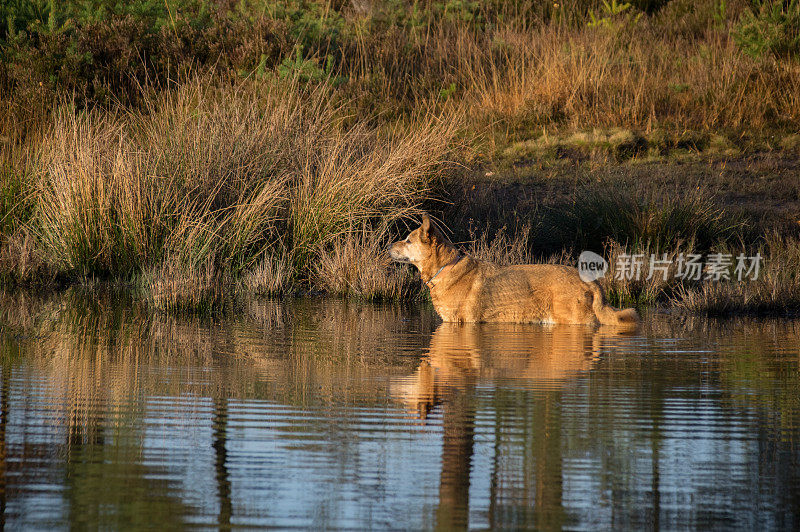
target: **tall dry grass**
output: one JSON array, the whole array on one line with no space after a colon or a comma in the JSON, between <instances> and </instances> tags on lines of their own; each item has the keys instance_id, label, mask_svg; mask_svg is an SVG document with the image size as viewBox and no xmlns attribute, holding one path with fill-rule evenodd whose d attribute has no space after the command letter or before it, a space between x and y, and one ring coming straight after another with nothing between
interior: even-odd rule
<instances>
[{"instance_id":1,"label":"tall dry grass","mask_svg":"<svg viewBox=\"0 0 800 532\"><path fill-rule=\"evenodd\" d=\"M688 312L715 316L737 314L762 314L795 315L800 307L800 276L797 265L800 261L800 241L794 238L774 234L768 236L765 242L758 250L763 259L757 279L744 281L706 282L696 286L682 286L670 297L670 303L677 309Z\"/></svg>"},{"instance_id":2,"label":"tall dry grass","mask_svg":"<svg viewBox=\"0 0 800 532\"><path fill-rule=\"evenodd\" d=\"M474 228L470 228L470 240L467 253L478 259L502 265L521 264L529 264L535 262L535 258L531 248L531 225L525 225L511 232L505 227L501 228L495 235L486 230L478 231Z\"/></svg>"},{"instance_id":3,"label":"tall dry grass","mask_svg":"<svg viewBox=\"0 0 800 532\"><path fill-rule=\"evenodd\" d=\"M464 66L480 110L503 118L547 126L552 124L569 129L597 126L648 129L667 126L679 129L761 129L775 124L776 114L788 118L797 116L800 109L800 73L793 64L769 59L755 59L740 52L728 33L709 31L702 40L672 35L649 28L644 24L627 35L584 28L567 28L552 25L525 32L506 27L496 33L495 40L503 43L500 52L492 54L476 50L467 56L471 58Z\"/></svg>"},{"instance_id":4,"label":"tall dry grass","mask_svg":"<svg viewBox=\"0 0 800 532\"><path fill-rule=\"evenodd\" d=\"M143 203L130 204L130 200L144 197L157 189L142 191L143 186L136 186L138 194L131 194L131 183L148 184L146 172L120 121L116 117L95 113L79 114L66 110L57 114L39 153L39 172L34 186L36 205L31 226L48 261L55 269L73 271L83 274L111 272L136 263L138 246L142 254L159 244L144 247L138 226L132 222L136 218L150 221L151 214ZM152 232L158 230L157 226L146 225L141 230Z\"/></svg>"},{"instance_id":5,"label":"tall dry grass","mask_svg":"<svg viewBox=\"0 0 800 532\"><path fill-rule=\"evenodd\" d=\"M275 253L267 254L253 267L244 272L239 282L242 289L251 294L261 296L274 296L292 290L294 283L294 274L289 257L289 252L284 249L280 249Z\"/></svg>"},{"instance_id":6,"label":"tall dry grass","mask_svg":"<svg viewBox=\"0 0 800 532\"><path fill-rule=\"evenodd\" d=\"M657 243L641 242L631 245L621 244L612 240L607 240L604 254L609 266L606 275L599 281L610 303L620 308L635 307L640 309L665 303L676 292L684 289L685 283L676 277L678 266L677 259L681 253L693 253L697 251L691 243L674 243L668 246L661 246ZM650 271L650 260L667 261L666 274L659 270ZM635 255L641 255L641 268L631 267L633 259L629 258Z\"/></svg>"},{"instance_id":7,"label":"tall dry grass","mask_svg":"<svg viewBox=\"0 0 800 532\"><path fill-rule=\"evenodd\" d=\"M408 123L377 130L364 122L359 122L329 138L306 138L311 143L300 154L291 197L291 236L299 267L305 267L318 250L323 248L339 237L357 232L365 223L379 218L384 225L417 213L422 201L428 198L431 177L448 159L457 147L453 144L457 123L452 117L444 120L427 114Z\"/></svg>"},{"instance_id":8,"label":"tall dry grass","mask_svg":"<svg viewBox=\"0 0 800 532\"><path fill-rule=\"evenodd\" d=\"M382 106L393 115L412 109L421 101L437 101L439 105L468 104L472 131L493 131L490 140L500 150L511 140L526 140L548 133L566 136L595 128L622 128L645 132L663 129L677 136L687 131L746 133L749 138L778 130L791 133L800 124L800 73L795 60L771 56L751 57L738 48L733 36L743 2L728 2L727 11L721 15L719 2L674 0L655 16L623 17L607 27L592 27L585 7L563 6L533 20L517 13L482 26L456 20L433 22L419 32L413 25L376 34L355 33L357 40L343 52L340 71L349 80L341 89L360 95L367 106ZM599 1L593 9L603 11Z\"/></svg>"},{"instance_id":9,"label":"tall dry grass","mask_svg":"<svg viewBox=\"0 0 800 532\"><path fill-rule=\"evenodd\" d=\"M415 277L411 268L401 265L393 265L387 251L387 245L392 242L391 234L385 226L376 230L364 225L354 233L341 236L332 242L328 251L318 254L318 258L313 268L313 278L316 285L327 287L329 292L373 300L380 299L398 299L410 297L419 294L420 282Z\"/></svg>"},{"instance_id":10,"label":"tall dry grass","mask_svg":"<svg viewBox=\"0 0 800 532\"><path fill-rule=\"evenodd\" d=\"M202 77L168 92L153 95L145 110L125 113L59 111L39 151L34 193L35 209L29 225L47 263L62 276L108 275L140 278L140 288L158 308L184 308L220 300L221 287L239 279L259 292L280 292L298 283L316 282L318 288L340 292L340 281L319 274L319 258L342 252L342 241L382 226L416 213L428 195L430 178L453 154L457 120L423 113L402 125L378 127L367 117L347 116L346 101L337 103L329 86L302 87L297 80L244 81L231 86ZM359 294L400 296L405 282L396 280L396 273L388 272L371 289L365 285Z\"/></svg>"}]
</instances>

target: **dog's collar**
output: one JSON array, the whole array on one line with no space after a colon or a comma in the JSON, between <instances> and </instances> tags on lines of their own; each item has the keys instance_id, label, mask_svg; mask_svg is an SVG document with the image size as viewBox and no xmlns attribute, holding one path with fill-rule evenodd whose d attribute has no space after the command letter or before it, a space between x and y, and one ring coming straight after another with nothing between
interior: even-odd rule
<instances>
[{"instance_id":1,"label":"dog's collar","mask_svg":"<svg viewBox=\"0 0 800 532\"><path fill-rule=\"evenodd\" d=\"M453 266L459 262L465 255L461 254L450 262L441 267L429 280L424 283L430 288L433 288L434 285L431 285L432 281L446 268L451 265Z\"/></svg>"}]
</instances>

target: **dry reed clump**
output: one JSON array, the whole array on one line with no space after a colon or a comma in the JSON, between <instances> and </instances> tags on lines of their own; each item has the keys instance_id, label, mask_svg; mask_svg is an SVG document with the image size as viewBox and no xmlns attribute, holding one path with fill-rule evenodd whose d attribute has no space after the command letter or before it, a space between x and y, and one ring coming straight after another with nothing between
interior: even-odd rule
<instances>
[{"instance_id":1,"label":"dry reed clump","mask_svg":"<svg viewBox=\"0 0 800 532\"><path fill-rule=\"evenodd\" d=\"M800 242L795 238L770 235L758 251L763 258L758 278L739 281L732 275L730 281L706 282L694 287L681 287L670 299L670 303L677 309L689 312L716 316L720 315L753 313L758 314L796 314L800 309L800 272L797 267L800 262Z\"/></svg>"},{"instance_id":2,"label":"dry reed clump","mask_svg":"<svg viewBox=\"0 0 800 532\"><path fill-rule=\"evenodd\" d=\"M132 180L130 174L135 171L128 140L119 121L111 116L101 116L96 113L76 114L66 109L56 114L51 130L41 148L41 170L35 185L36 204L32 226L47 260L56 269L74 271L84 274L91 272L107 272L123 265L122 257L129 253L120 237L121 211L117 208L122 190Z\"/></svg>"},{"instance_id":3,"label":"dry reed clump","mask_svg":"<svg viewBox=\"0 0 800 532\"><path fill-rule=\"evenodd\" d=\"M387 246L391 241L390 235L385 226L377 230L373 230L365 224L353 234L343 235L333 241L326 251L319 253L317 261L314 267L312 280L315 286L332 294L345 295L371 300L398 299L417 295L420 287L410 268L393 264L386 250Z\"/></svg>"},{"instance_id":4,"label":"dry reed clump","mask_svg":"<svg viewBox=\"0 0 800 532\"><path fill-rule=\"evenodd\" d=\"M288 196L286 175L279 156L287 150L294 130L303 119L303 103L293 87L286 87L285 98L275 87L261 92L255 87L234 87L229 94L219 87L196 80L173 93L164 94L152 101L147 112L136 116L133 125L138 140L149 153L153 175L174 189L180 201L169 218L170 226L164 245L185 265L212 263L219 272L235 276L252 265L277 242L277 227Z\"/></svg>"},{"instance_id":5,"label":"dry reed clump","mask_svg":"<svg viewBox=\"0 0 800 532\"><path fill-rule=\"evenodd\" d=\"M800 308L800 273L796 267L800 258L800 242L796 238L773 234L753 252L722 243L711 252L730 255L731 261L725 275L718 279L706 267L701 270L699 279L685 279L678 277L679 255L699 254L706 260L710 257L690 243L672 248L658 248L654 246L634 247L621 245L612 241L607 242L606 255L610 268L601 282L611 303L618 306L631 306L642 307L663 304L680 311L715 316L735 314L796 314ZM762 257L757 279L752 279L753 271L740 277L735 270L738 256L753 257L757 253ZM651 270L650 262L654 259L666 265L666 270ZM635 254L641 258L641 268L637 273L631 259Z\"/></svg>"},{"instance_id":6,"label":"dry reed clump","mask_svg":"<svg viewBox=\"0 0 800 532\"><path fill-rule=\"evenodd\" d=\"M681 253L694 253L693 244L679 244L668 247L662 247L649 243L627 246L609 239L605 245L605 256L608 263L608 270L603 278L599 280L610 303L615 306L622 307L633 306L639 308L658 304L664 301L676 290L680 290L681 282L676 276L678 265L677 259ZM651 261L660 261L654 263L664 268L651 270Z\"/></svg>"},{"instance_id":7,"label":"dry reed clump","mask_svg":"<svg viewBox=\"0 0 800 532\"><path fill-rule=\"evenodd\" d=\"M282 248L279 252L263 256L254 267L242 272L239 284L241 290L253 295L264 296L272 296L282 294L292 290L295 284L294 274L291 268L291 262L288 252Z\"/></svg>"},{"instance_id":8,"label":"dry reed clump","mask_svg":"<svg viewBox=\"0 0 800 532\"><path fill-rule=\"evenodd\" d=\"M412 119L409 124L377 129L362 121L345 129L339 128L334 135L319 138L304 137L310 144L298 153L297 170L293 173L290 206L290 221L295 267L304 270L308 268L310 260L326 250L336 240L363 232L364 224L377 228L417 213L421 202L428 196L430 178L453 154L456 147L453 143L459 121L452 115L441 117L425 114Z\"/></svg>"},{"instance_id":9,"label":"dry reed clump","mask_svg":"<svg viewBox=\"0 0 800 532\"><path fill-rule=\"evenodd\" d=\"M35 238L27 224L30 218L34 202L34 195L31 190L34 180L33 175L36 168L36 153L30 147L41 132L37 128L26 132L27 140L24 139L23 130L15 116L10 112L9 105L3 101L0 105L0 279L7 284L25 284L39 281L45 284L50 279L40 251L37 247Z\"/></svg>"},{"instance_id":10,"label":"dry reed clump","mask_svg":"<svg viewBox=\"0 0 800 532\"><path fill-rule=\"evenodd\" d=\"M46 286L52 279L51 272L36 245L35 237L28 228L24 227L4 237L0 249L0 279L11 285L28 284L36 282Z\"/></svg>"},{"instance_id":11,"label":"dry reed clump","mask_svg":"<svg viewBox=\"0 0 800 532\"><path fill-rule=\"evenodd\" d=\"M509 234L505 226L490 238L490 231L481 231L480 236L476 236L475 228L470 228L469 232L471 241L468 248L468 253L477 259L486 261L501 265L528 264L535 262L530 246L531 225L525 225Z\"/></svg>"},{"instance_id":12,"label":"dry reed clump","mask_svg":"<svg viewBox=\"0 0 800 532\"><path fill-rule=\"evenodd\" d=\"M275 294L312 277L321 256L340 252L343 240L361 237L373 227L381 227L416 212L427 193L429 178L452 154L456 121L422 114L404 126L378 129L365 118L345 120L343 104L335 104L328 86L304 88L295 81L244 82L230 88L200 78L173 91L155 95L144 111L123 115L65 112L56 113L51 132L41 149L41 164L34 195L35 207L30 226L47 264L62 276L87 275L135 276L145 271L141 285L159 308L182 308L217 300L218 285L242 278L244 288ZM388 297L398 297L405 289L402 281L377 290Z\"/></svg>"}]
</instances>

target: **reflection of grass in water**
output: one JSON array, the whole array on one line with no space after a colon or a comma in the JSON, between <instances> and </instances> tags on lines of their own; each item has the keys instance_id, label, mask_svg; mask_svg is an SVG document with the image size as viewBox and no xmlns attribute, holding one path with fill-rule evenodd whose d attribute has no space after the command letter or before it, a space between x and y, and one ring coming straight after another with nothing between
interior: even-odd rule
<instances>
[{"instance_id":1,"label":"reflection of grass in water","mask_svg":"<svg viewBox=\"0 0 800 532\"><path fill-rule=\"evenodd\" d=\"M258 324L242 319L217 322L149 313L113 295L101 298L73 289L61 296L27 302L19 295L0 297L4 324L31 336L21 340L25 363L56 385L48 388L55 410L68 412L70 499L77 510L82 501L92 501L87 520L103 505L122 507L134 499L153 497L157 501L149 515L134 516L145 521L171 511L170 518L191 513L166 496L173 488L149 477L161 472L135 465L142 458L135 454L144 438L141 427L125 416L143 414L126 410L124 405L142 406L141 397L213 397L258 398L310 409L386 402L386 382L373 378L394 372L410 374L418 358L397 356L406 346L409 325L396 308L357 305L344 301L301 301L294 304L251 302L248 312ZM674 344L648 343L646 356L640 356L641 346L620 355L604 351L577 391L588 403L589 413L572 411L576 403L563 400L563 388L505 389L495 394L477 394L478 409L495 414L499 479L512 479L495 487L499 499L518 482L532 494L537 490L559 499L560 484L541 487L539 480L561 478L565 448L604 458L604 467L615 473L599 479L605 491L636 489L642 449L659 449L665 400L688 383L698 383L699 376L720 374L735 386L743 381L766 393L766 403L757 394L733 395L733 406L774 408L768 401L774 398L783 417L795 412L796 354L790 364L774 356L775 347L797 339L798 328L769 322L741 325L706 325L692 322L703 342L735 345L741 352L720 355L674 356ZM316 416L280 433L291 439L293 430L328 428L327 438L348 430L335 416ZM631 411L618 405L620 391L654 421L653 427L629 426ZM662 320L646 324L653 336L685 337L688 328ZM136 504L101 518L123 521L129 511L148 511ZM564 523L555 503L550 514L538 513L543 522ZM476 338L476 349L492 351L492 336ZM573 342L568 334L564 344L552 343L554 355ZM579 339L592 336L592 330L574 329ZM345 440L341 456L355 452ZM430 324L416 324L427 338ZM546 335L547 328L537 328L536 334ZM193 366L212 369L194 373ZM456 351L459 342L447 342ZM413 354L425 352L421 344Z\"/></svg>"},{"instance_id":2,"label":"reflection of grass in water","mask_svg":"<svg viewBox=\"0 0 800 532\"><path fill-rule=\"evenodd\" d=\"M300 302L287 309L281 302L249 301L246 316L219 321L149 312L123 293L99 294L72 288L61 295L36 298L18 293L0 296L0 308L3 312L2 360L6 368L22 365L33 369L37 382L47 382L41 403L54 411L48 417L64 428L69 501L77 523L119 526L177 526L183 516L197 513L197 509L182 507L173 485L161 478L173 471L141 463L145 439L144 417L159 418L165 408L178 424L193 425L205 416L205 396L214 399L213 450L219 455L227 437L217 399L262 399L281 405L291 422L274 432L276 438L297 441L293 433L321 432L330 435L343 430L335 413L344 406L385 404L387 382L374 376L398 371L408 363L396 357L409 338L395 333L409 324L397 307L358 306L345 301ZM298 409L325 410L323 417L296 417ZM225 474L217 458L217 481L225 486ZM347 442L336 448L343 453Z\"/></svg>"},{"instance_id":3,"label":"reflection of grass in water","mask_svg":"<svg viewBox=\"0 0 800 532\"><path fill-rule=\"evenodd\" d=\"M148 529L175 530L182 528L184 517L193 513L193 509L182 501L179 494L174 493L169 481L163 478L164 472L157 467L141 464L141 449L129 440L141 438L141 426L127 424L119 429L107 432L99 429L105 440L99 446L97 441L78 442L71 439L66 458L66 490L69 507L72 513L70 523L73 528L124 528L130 530Z\"/></svg>"},{"instance_id":4,"label":"reflection of grass in water","mask_svg":"<svg viewBox=\"0 0 800 532\"><path fill-rule=\"evenodd\" d=\"M314 401L336 402L382 397L382 385L369 377L376 371L387 371L405 364L395 357L409 338L396 333L404 327L403 314L397 307L363 306L344 301L292 305L291 312L279 301L248 301L246 317L217 320L152 313L129 299L119 299L119 294L96 295L72 288L61 296L41 299L4 295L0 308L17 310L5 313L6 330L23 334L19 349L11 341L5 342L5 352L21 356L44 372L52 382L53 393L65 400L53 400L54 405L64 404L64 415L71 427L86 425L96 405L122 405L137 401L144 395L186 395L247 397L266 392L286 404L302 404L309 400L307 390L314 390ZM165 379L156 368L184 368ZM216 370L207 374L202 369L213 366ZM349 388L355 382L360 384L354 389Z\"/></svg>"},{"instance_id":5,"label":"reflection of grass in water","mask_svg":"<svg viewBox=\"0 0 800 532\"><path fill-rule=\"evenodd\" d=\"M738 318L734 320L697 316L684 319L673 319L653 320L647 324L655 334L673 338L678 337L687 330L694 331L696 337L702 339L702 346L709 346L718 354L711 359L719 375L721 388L725 391L721 399L723 407L738 411L742 408L756 408L769 413L763 417L765 428L777 432L777 439L786 441L785 431L797 429L796 415L800 408L800 396L796 392L800 375L800 353L796 348L800 334L800 321L756 318Z\"/></svg>"},{"instance_id":6,"label":"reflection of grass in water","mask_svg":"<svg viewBox=\"0 0 800 532\"><path fill-rule=\"evenodd\" d=\"M152 313L117 293L98 296L73 288L62 295L40 299L20 292L0 298L6 340L3 344L5 361L26 359L45 372L52 381L55 393L66 400L65 416L72 425L84 425L95 405L122 405L151 394L177 396L188 394L247 397L257 393L274 394L276 399L289 404L303 404L310 400L334 403L380 397L384 386L368 378L376 372L392 372L404 367L403 374L417 363L397 356L405 350L409 339L403 312L396 307L362 305L343 300L299 300L288 305L278 301L249 301L245 309L247 317L213 320ZM150 368L187 367L188 372L171 373L167 380ZM421 325L424 330L431 330L435 321L429 316ZM204 367L216 367L213 373L200 372ZM422 355L425 351L422 345L412 351ZM486 366L488 372L504 371ZM482 363L491 364L491 356ZM347 388L357 381L357 388Z\"/></svg>"}]
</instances>

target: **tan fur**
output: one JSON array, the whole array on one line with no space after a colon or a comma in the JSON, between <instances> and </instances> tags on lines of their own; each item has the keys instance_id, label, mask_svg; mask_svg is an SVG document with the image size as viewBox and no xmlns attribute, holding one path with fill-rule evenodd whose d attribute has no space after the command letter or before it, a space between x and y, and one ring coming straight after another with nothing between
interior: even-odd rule
<instances>
[{"instance_id":1,"label":"tan fur","mask_svg":"<svg viewBox=\"0 0 800 532\"><path fill-rule=\"evenodd\" d=\"M395 261L411 263L418 268L424 282L428 285L435 310L445 322L474 322L600 324L627 327L636 326L640 318L633 308L618 310L607 304L601 287L595 282L583 282L576 268L560 265L530 264L503 267L475 259L467 255L462 256L431 222L428 216L424 216L422 224L405 239L390 246L389 253Z\"/></svg>"}]
</instances>

